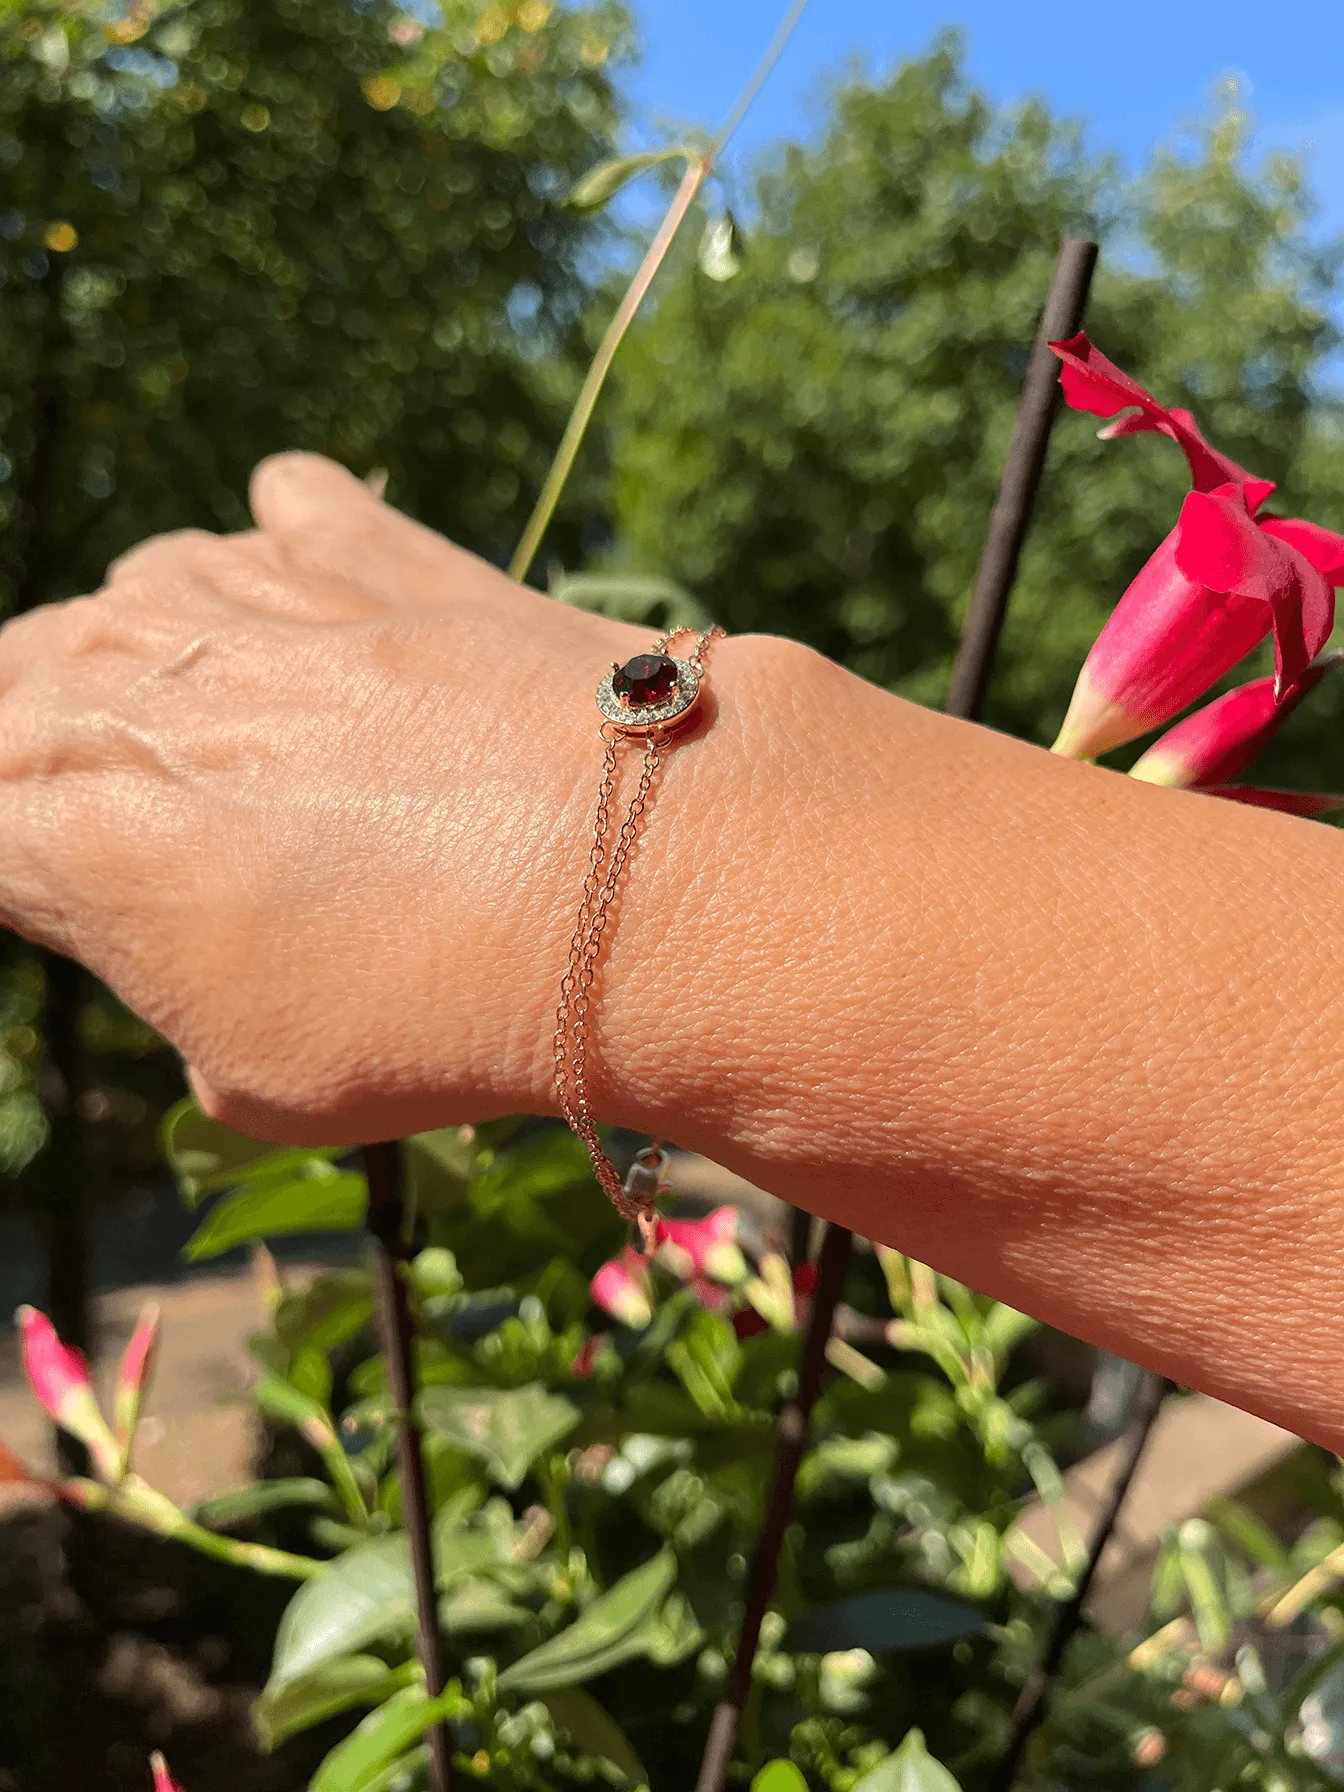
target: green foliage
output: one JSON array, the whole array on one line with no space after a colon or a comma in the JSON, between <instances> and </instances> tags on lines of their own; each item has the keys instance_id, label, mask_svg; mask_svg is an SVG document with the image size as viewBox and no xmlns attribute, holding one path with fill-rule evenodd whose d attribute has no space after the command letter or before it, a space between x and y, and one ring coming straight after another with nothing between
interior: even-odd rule
<instances>
[{"instance_id":1,"label":"green foliage","mask_svg":"<svg viewBox=\"0 0 1344 1792\"><path fill-rule=\"evenodd\" d=\"M420 1137L405 1147L427 1200L407 1284L416 1328L441 1622L465 1670L446 1696L462 1751L485 1759L499 1792L548 1792L592 1780L616 1787L689 1785L740 1624L743 1583L770 1489L774 1411L797 1374L797 1330L760 1329L742 1285L714 1312L657 1266L653 1320L640 1331L611 1325L590 1303L587 1281L625 1236L566 1132L511 1120ZM1015 1527L1025 1501L1062 1495L1055 1453L1071 1432L1013 1365L1033 1322L889 1250L857 1261L847 1291L853 1336L818 1404L773 1606L765 1618L736 1773L768 1792L976 1792L1000 1757L1013 1704L1078 1562L1048 1557ZM1253 1514L1225 1502L1171 1535L1158 1566L1149 1636L1136 1648L1084 1629L1068 1656L1024 1786L1137 1788L1155 1747L1173 1792L1325 1786L1299 1739L1339 1660L1319 1649L1344 1621L1344 1497L1318 1475L1293 1493L1321 1517L1294 1545L1280 1543ZM370 1331L367 1279L347 1268L279 1292L270 1330L256 1338L262 1408L315 1443L327 1474L242 1489L200 1510L201 1521L301 1538L330 1565L298 1587L284 1616L255 1723L267 1746L340 1712L372 1712L328 1758L315 1789L371 1786L421 1760L427 1712L413 1650L414 1596L393 1460L395 1423ZM192 1191L280 1164L301 1202L293 1155L209 1136L185 1110L170 1127ZM1263 1668L1282 1599L1317 1627L1316 1655L1286 1674Z\"/></svg>"},{"instance_id":2,"label":"green foliage","mask_svg":"<svg viewBox=\"0 0 1344 1792\"><path fill-rule=\"evenodd\" d=\"M12 349L0 374L0 435L10 482L0 486L4 563L24 569L6 604L94 587L110 557L156 529L244 526L247 476L259 457L284 447L318 448L358 468L386 468L395 501L485 552L505 556L544 472L572 382L567 348L588 289L582 268L603 227L563 204L576 176L607 151L616 114L606 66L623 53L627 27L618 5L502 8L455 0L415 17L387 1L285 0L259 7L236 0L144 0L117 21L92 0L24 0L0 12L0 163L6 174L0 226L0 331Z\"/></svg>"},{"instance_id":3,"label":"green foliage","mask_svg":"<svg viewBox=\"0 0 1344 1792\"><path fill-rule=\"evenodd\" d=\"M835 92L827 131L816 147L780 149L758 183L756 218L734 279L708 278L689 247L667 269L657 306L634 330L618 367L612 420L614 565L681 581L728 627L794 635L872 680L920 701L940 704L1014 419L1025 364L1061 234L1100 232L1103 250L1088 317L1094 339L1167 402L1190 405L1213 441L1282 484L1280 509L1344 525L1338 407L1312 398L1312 380L1335 341L1325 308L1336 264L1307 248L1302 227L1309 205L1297 168L1281 156L1250 169L1240 114L1215 116L1192 161L1163 157L1129 189L1038 104L998 113L962 79L955 39L878 85L855 79ZM1100 444L1091 418L1061 415L995 671L989 720L1031 740L1052 739L1080 664L1110 607L1174 521L1188 481L1180 453L1157 437ZM1334 726L1344 696L1327 692L1304 713L1263 773L1266 780L1332 786L1344 778L1344 733Z\"/></svg>"}]
</instances>

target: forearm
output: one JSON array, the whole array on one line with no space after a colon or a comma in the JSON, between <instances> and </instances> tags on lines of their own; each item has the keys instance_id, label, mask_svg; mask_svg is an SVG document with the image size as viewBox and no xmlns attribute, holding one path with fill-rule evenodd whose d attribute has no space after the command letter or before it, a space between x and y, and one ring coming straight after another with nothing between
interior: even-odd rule
<instances>
[{"instance_id":1,"label":"forearm","mask_svg":"<svg viewBox=\"0 0 1344 1792\"><path fill-rule=\"evenodd\" d=\"M781 1195L895 1245L1042 1317L1338 1446L1344 1439L1344 1397L1335 1365L1344 1293L1339 1172L1344 1093L1338 1073L1344 1009L1336 912L1344 879L1344 841L1325 828L1128 781L907 705L791 648L732 642L714 670L721 708L714 729L673 758L615 936L601 1004L612 1113L699 1149Z\"/></svg>"}]
</instances>

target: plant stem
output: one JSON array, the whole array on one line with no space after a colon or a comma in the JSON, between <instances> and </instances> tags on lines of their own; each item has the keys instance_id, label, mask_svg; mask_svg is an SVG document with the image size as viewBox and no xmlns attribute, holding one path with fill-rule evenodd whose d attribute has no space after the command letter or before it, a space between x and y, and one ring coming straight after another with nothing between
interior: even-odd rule
<instances>
[{"instance_id":1,"label":"plant stem","mask_svg":"<svg viewBox=\"0 0 1344 1792\"><path fill-rule=\"evenodd\" d=\"M806 7L808 0L793 0L755 71L742 91L714 141L710 155L711 163L718 159L742 122L785 48Z\"/></svg>"},{"instance_id":2,"label":"plant stem","mask_svg":"<svg viewBox=\"0 0 1344 1792\"><path fill-rule=\"evenodd\" d=\"M396 1141L366 1145L363 1152L369 1192L368 1221L377 1326L391 1394L398 1414L397 1457L403 1519L410 1548L417 1609L418 1652L430 1700L441 1696L446 1682L445 1654L438 1619L429 1505L420 1431L414 1411L413 1333L402 1270L408 1254L403 1227L404 1215L400 1147ZM431 1792L450 1792L453 1784L452 1732L447 1720L440 1720L426 1734Z\"/></svg>"},{"instance_id":3,"label":"plant stem","mask_svg":"<svg viewBox=\"0 0 1344 1792\"><path fill-rule=\"evenodd\" d=\"M316 1578L328 1565L322 1560L218 1535L189 1520L185 1526L172 1533L172 1540L184 1543L201 1553L237 1566L243 1566L270 1576L300 1580Z\"/></svg>"},{"instance_id":4,"label":"plant stem","mask_svg":"<svg viewBox=\"0 0 1344 1792\"><path fill-rule=\"evenodd\" d=\"M539 497L508 568L510 576L521 581L527 576L571 471L612 363L697 194L777 62L805 8L808 0L793 0L777 32L709 149L688 162L680 185L599 346L568 419L567 425Z\"/></svg>"},{"instance_id":5,"label":"plant stem","mask_svg":"<svg viewBox=\"0 0 1344 1792\"><path fill-rule=\"evenodd\" d=\"M1101 1556L1110 1539L1170 1385L1162 1376L1146 1371L1136 1397L1134 1410L1108 1495L1090 1543L1088 1558L1070 1599L1058 1608L1042 1659L1022 1689L1014 1710L1008 1744L986 1792L1010 1792L1031 1738L1044 1720L1050 1688L1068 1645L1083 1623L1083 1612Z\"/></svg>"},{"instance_id":6,"label":"plant stem","mask_svg":"<svg viewBox=\"0 0 1344 1792\"><path fill-rule=\"evenodd\" d=\"M792 1512L796 1476L807 1445L813 1408L819 1391L833 1319L851 1257L852 1233L835 1224L827 1228L819 1259L817 1284L802 1353L797 1392L779 1411L773 1484L751 1572L742 1627L725 1697L715 1707L695 1792L722 1792L738 1739L743 1709L752 1686L752 1667L763 1620L776 1584L781 1551Z\"/></svg>"},{"instance_id":7,"label":"plant stem","mask_svg":"<svg viewBox=\"0 0 1344 1792\"><path fill-rule=\"evenodd\" d=\"M521 581L526 577L568 478L613 360L695 197L711 169L708 157L689 161L677 191L608 328L591 363L535 507L508 568L510 576Z\"/></svg>"}]
</instances>

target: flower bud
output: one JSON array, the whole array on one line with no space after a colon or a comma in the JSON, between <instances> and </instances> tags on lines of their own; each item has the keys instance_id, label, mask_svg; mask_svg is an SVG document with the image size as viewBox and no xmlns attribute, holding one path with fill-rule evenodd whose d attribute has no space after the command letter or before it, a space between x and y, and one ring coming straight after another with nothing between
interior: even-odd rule
<instances>
[{"instance_id":1,"label":"flower bud","mask_svg":"<svg viewBox=\"0 0 1344 1792\"><path fill-rule=\"evenodd\" d=\"M120 1359L114 1399L114 1427L116 1439L128 1459L140 1411L143 1394L154 1365L160 1319L160 1309L155 1303L143 1310Z\"/></svg>"},{"instance_id":2,"label":"flower bud","mask_svg":"<svg viewBox=\"0 0 1344 1792\"><path fill-rule=\"evenodd\" d=\"M642 1329L650 1323L652 1316L651 1287L647 1259L628 1245L617 1257L604 1263L593 1278L590 1287L593 1300L621 1323L633 1329Z\"/></svg>"},{"instance_id":3,"label":"flower bud","mask_svg":"<svg viewBox=\"0 0 1344 1792\"><path fill-rule=\"evenodd\" d=\"M123 1455L97 1406L83 1353L62 1343L48 1317L28 1305L16 1310L24 1370L39 1401L55 1422L85 1444L101 1477L110 1482L118 1481L123 1471Z\"/></svg>"}]
</instances>

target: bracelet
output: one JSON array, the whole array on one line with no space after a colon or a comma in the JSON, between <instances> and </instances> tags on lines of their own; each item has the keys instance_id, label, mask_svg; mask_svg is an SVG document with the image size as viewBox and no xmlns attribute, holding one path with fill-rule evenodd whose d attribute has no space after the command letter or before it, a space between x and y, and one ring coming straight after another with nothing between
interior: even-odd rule
<instances>
[{"instance_id":1,"label":"bracelet","mask_svg":"<svg viewBox=\"0 0 1344 1792\"><path fill-rule=\"evenodd\" d=\"M612 668L597 687L596 700L602 719L598 733L606 743L588 865L559 996L553 1052L555 1089L563 1118L588 1151L598 1183L623 1217L639 1226L646 1248L652 1247L666 1154L656 1141L639 1152L624 1181L603 1150L589 1106L588 1073L591 1048L592 993L603 937L622 876L670 738L695 715L705 674L704 655L711 641L725 633L715 624L699 632L679 627L659 636L650 650ZM624 820L608 851L612 802L622 746L643 746L641 771ZM694 644L684 659L668 652L673 641L681 634L696 634Z\"/></svg>"}]
</instances>

